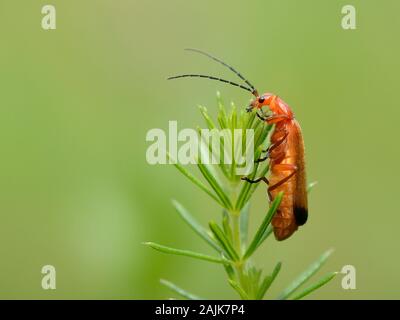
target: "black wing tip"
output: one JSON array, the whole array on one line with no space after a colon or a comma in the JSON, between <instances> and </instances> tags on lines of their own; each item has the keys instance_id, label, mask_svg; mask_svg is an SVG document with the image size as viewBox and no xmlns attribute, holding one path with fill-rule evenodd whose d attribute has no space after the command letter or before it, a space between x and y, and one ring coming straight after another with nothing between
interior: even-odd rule
<instances>
[{"instance_id":1,"label":"black wing tip","mask_svg":"<svg viewBox=\"0 0 400 320\"><path fill-rule=\"evenodd\" d=\"M294 215L296 222L297 225L300 226L304 225L307 222L308 218L308 209L303 207L294 207Z\"/></svg>"}]
</instances>

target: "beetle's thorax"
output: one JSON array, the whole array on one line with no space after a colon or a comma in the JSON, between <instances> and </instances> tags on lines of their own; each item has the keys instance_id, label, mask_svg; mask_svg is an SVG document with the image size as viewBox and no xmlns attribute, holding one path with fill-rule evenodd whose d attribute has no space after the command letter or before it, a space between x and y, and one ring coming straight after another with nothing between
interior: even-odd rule
<instances>
[{"instance_id":1,"label":"beetle's thorax","mask_svg":"<svg viewBox=\"0 0 400 320\"><path fill-rule=\"evenodd\" d=\"M276 96L272 96L271 101L269 105L269 107L273 114L278 115L285 115L289 117L291 119L293 119L293 113L291 109L286 102L283 101L280 97Z\"/></svg>"}]
</instances>

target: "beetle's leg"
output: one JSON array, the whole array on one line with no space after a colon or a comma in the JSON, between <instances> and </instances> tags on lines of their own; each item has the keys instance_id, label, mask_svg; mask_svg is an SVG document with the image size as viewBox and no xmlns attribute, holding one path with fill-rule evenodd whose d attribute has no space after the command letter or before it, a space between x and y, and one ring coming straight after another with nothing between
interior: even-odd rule
<instances>
[{"instance_id":1,"label":"beetle's leg","mask_svg":"<svg viewBox=\"0 0 400 320\"><path fill-rule=\"evenodd\" d=\"M296 166L292 164L278 164L274 166L274 170L281 171L292 171L289 175L284 178L268 188L268 190L269 192L275 189L280 186L286 182L293 176L294 176L298 169L297 166Z\"/></svg>"},{"instance_id":2,"label":"beetle's leg","mask_svg":"<svg viewBox=\"0 0 400 320\"><path fill-rule=\"evenodd\" d=\"M277 114L270 116L266 118L265 118L264 122L265 120L268 124L272 124L287 120L291 119L290 118L289 116L282 114Z\"/></svg>"},{"instance_id":3,"label":"beetle's leg","mask_svg":"<svg viewBox=\"0 0 400 320\"><path fill-rule=\"evenodd\" d=\"M256 114L259 119L265 122L267 118L268 117L264 117L264 116L259 114L258 110L257 110Z\"/></svg>"},{"instance_id":4,"label":"beetle's leg","mask_svg":"<svg viewBox=\"0 0 400 320\"><path fill-rule=\"evenodd\" d=\"M261 151L264 152L269 152L269 153L283 143L288 136L289 132L287 131L286 131L283 137L280 139L275 143L269 146L267 149Z\"/></svg>"},{"instance_id":5,"label":"beetle's leg","mask_svg":"<svg viewBox=\"0 0 400 320\"><path fill-rule=\"evenodd\" d=\"M273 150L282 144L286 139L289 133L286 131L283 137L280 139L275 143L269 146L266 150L262 150L262 152L267 152L267 153L264 157L260 158L254 162L258 163L264 161L269 158L271 151Z\"/></svg>"},{"instance_id":6,"label":"beetle's leg","mask_svg":"<svg viewBox=\"0 0 400 320\"><path fill-rule=\"evenodd\" d=\"M270 155L269 152L263 157L258 158L260 159L255 160L255 163L259 163L264 161L268 159Z\"/></svg>"},{"instance_id":7,"label":"beetle's leg","mask_svg":"<svg viewBox=\"0 0 400 320\"><path fill-rule=\"evenodd\" d=\"M243 177L240 179L248 182L252 184L255 183L259 183L261 181L265 182L268 186L269 185L269 181L266 177L262 177L255 180L252 180L247 177ZM269 188L268 187L267 192L269 200L270 202L272 198L272 196L270 192Z\"/></svg>"},{"instance_id":8,"label":"beetle's leg","mask_svg":"<svg viewBox=\"0 0 400 320\"><path fill-rule=\"evenodd\" d=\"M261 182L262 181L266 183L267 184L269 184L269 182L267 178L265 177L261 177L255 180L252 180L247 177L243 177L240 179L248 182L252 184Z\"/></svg>"},{"instance_id":9,"label":"beetle's leg","mask_svg":"<svg viewBox=\"0 0 400 320\"><path fill-rule=\"evenodd\" d=\"M256 114L259 119L270 124L276 123L282 121L290 119L287 115L277 114L266 117L263 117L265 116L259 114L257 110Z\"/></svg>"}]
</instances>

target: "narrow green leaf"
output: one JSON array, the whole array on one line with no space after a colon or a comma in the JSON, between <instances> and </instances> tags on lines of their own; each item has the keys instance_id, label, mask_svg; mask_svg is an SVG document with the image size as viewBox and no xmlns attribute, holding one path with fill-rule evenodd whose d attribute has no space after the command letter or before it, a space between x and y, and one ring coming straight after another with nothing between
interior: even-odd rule
<instances>
[{"instance_id":1,"label":"narrow green leaf","mask_svg":"<svg viewBox=\"0 0 400 320\"><path fill-rule=\"evenodd\" d=\"M252 129L255 130L255 136L256 137L259 135L257 134L256 133L257 132L259 133L262 127L263 123L262 121L259 121L259 119L255 119L255 120L252 125ZM256 139L255 141L257 141Z\"/></svg>"},{"instance_id":2,"label":"narrow green leaf","mask_svg":"<svg viewBox=\"0 0 400 320\"><path fill-rule=\"evenodd\" d=\"M307 193L310 193L312 190L318 183L319 182L316 181L309 183L307 187Z\"/></svg>"},{"instance_id":3,"label":"narrow green leaf","mask_svg":"<svg viewBox=\"0 0 400 320\"><path fill-rule=\"evenodd\" d=\"M217 158L217 152L221 152L219 153L222 154L221 150L214 150L213 146L212 141L207 141L207 140L202 134L202 129L199 127L197 127L198 135L199 135L199 139L201 139L202 147L207 147L210 154L212 158ZM227 170L226 166L222 160L221 158L218 164L226 178L230 179L230 176ZM224 139L220 136L220 149L222 148L223 151L224 142ZM204 152L201 148L199 152Z\"/></svg>"},{"instance_id":4,"label":"narrow green leaf","mask_svg":"<svg viewBox=\"0 0 400 320\"><path fill-rule=\"evenodd\" d=\"M264 279L261 285L257 294L257 298L258 300L262 300L264 298L265 294L271 286L274 281L279 273L279 272L281 268L281 262L278 262L273 271L271 275L267 275Z\"/></svg>"},{"instance_id":5,"label":"narrow green leaf","mask_svg":"<svg viewBox=\"0 0 400 320\"><path fill-rule=\"evenodd\" d=\"M178 255L185 256L193 258L207 261L211 262L224 264L229 263L229 261L223 258L215 257L195 252L189 250L185 250L177 249L161 245L156 243L150 242L145 242L147 243L142 243L156 250L164 253Z\"/></svg>"},{"instance_id":6,"label":"narrow green leaf","mask_svg":"<svg viewBox=\"0 0 400 320\"><path fill-rule=\"evenodd\" d=\"M248 202L243 208L240 213L240 229L241 243L242 245L246 245L248 239L249 211L250 204Z\"/></svg>"},{"instance_id":7,"label":"narrow green leaf","mask_svg":"<svg viewBox=\"0 0 400 320\"><path fill-rule=\"evenodd\" d=\"M229 257L234 261L240 260L239 259L239 257L237 253L228 239L222 230L214 221L209 221L209 226L215 237L220 244L224 249Z\"/></svg>"},{"instance_id":8,"label":"narrow green leaf","mask_svg":"<svg viewBox=\"0 0 400 320\"><path fill-rule=\"evenodd\" d=\"M208 166L199 162L198 164L197 164L200 171L204 177L208 182L217 195L220 201L217 201L221 204L222 203L225 208L230 209L232 208L232 205L228 196L212 174L209 169Z\"/></svg>"},{"instance_id":9,"label":"narrow green leaf","mask_svg":"<svg viewBox=\"0 0 400 320\"><path fill-rule=\"evenodd\" d=\"M255 191L260 184L261 183L255 183L257 184L252 184L251 183L250 188L244 200L245 205L248 202ZM264 168L257 176L261 177L265 177L267 174L269 170L269 164L267 164ZM268 196L266 191L265 193L266 197L266 201L268 201Z\"/></svg>"},{"instance_id":10,"label":"narrow green leaf","mask_svg":"<svg viewBox=\"0 0 400 320\"><path fill-rule=\"evenodd\" d=\"M230 166L230 180L232 180L232 181L239 177L236 176L236 161L235 154L238 149L237 147L238 141L235 141L234 133L234 129L232 129L231 134L231 142L232 144L230 152L231 152L232 158L232 163Z\"/></svg>"},{"instance_id":11,"label":"narrow green leaf","mask_svg":"<svg viewBox=\"0 0 400 320\"><path fill-rule=\"evenodd\" d=\"M252 152L254 151L247 150L246 146L247 136L247 130L254 130L252 127L253 122L255 117L255 113L250 113L244 112L243 119L243 138L242 136L243 144L243 150L246 150L246 152Z\"/></svg>"},{"instance_id":12,"label":"narrow green leaf","mask_svg":"<svg viewBox=\"0 0 400 320\"><path fill-rule=\"evenodd\" d=\"M261 239L260 244L261 245L273 232L273 228L271 224L270 224L265 231Z\"/></svg>"},{"instance_id":13,"label":"narrow green leaf","mask_svg":"<svg viewBox=\"0 0 400 320\"><path fill-rule=\"evenodd\" d=\"M251 184L249 182L245 181L243 181L242 184L243 185L241 189L235 205L236 210L240 210L244 207L245 203L246 205L245 200L248 196L248 194L251 188ZM251 174L250 176L249 174L249 179L254 180L255 176L255 174Z\"/></svg>"},{"instance_id":14,"label":"narrow green leaf","mask_svg":"<svg viewBox=\"0 0 400 320\"><path fill-rule=\"evenodd\" d=\"M224 232L230 242L232 242L232 231L230 227L230 220L229 215L226 210L223 210L223 214L222 223Z\"/></svg>"},{"instance_id":15,"label":"narrow green leaf","mask_svg":"<svg viewBox=\"0 0 400 320\"><path fill-rule=\"evenodd\" d=\"M217 119L221 129L227 129L227 124L224 119L220 114L218 114Z\"/></svg>"},{"instance_id":16,"label":"narrow green leaf","mask_svg":"<svg viewBox=\"0 0 400 320\"><path fill-rule=\"evenodd\" d=\"M196 177L187 170L181 165L178 163L174 163L174 166L185 176L192 182L211 197L222 206L223 206L223 204L217 196L209 189ZM170 160L171 158L169 154L168 154L167 154Z\"/></svg>"},{"instance_id":17,"label":"narrow green leaf","mask_svg":"<svg viewBox=\"0 0 400 320\"><path fill-rule=\"evenodd\" d=\"M231 111L232 109L231 114L230 125L232 130L236 128L237 128L237 112L235 104L232 101L231 106Z\"/></svg>"},{"instance_id":18,"label":"narrow green leaf","mask_svg":"<svg viewBox=\"0 0 400 320\"><path fill-rule=\"evenodd\" d=\"M257 147L264 144L265 141L273 125L263 124L260 134L258 137L257 141L256 139L255 147Z\"/></svg>"},{"instance_id":19,"label":"narrow green leaf","mask_svg":"<svg viewBox=\"0 0 400 320\"><path fill-rule=\"evenodd\" d=\"M247 250L244 256L244 259L250 257L257 248L262 242L261 241L265 232L280 204L283 196L283 192L280 192L271 204L271 205L264 219L257 232Z\"/></svg>"},{"instance_id":20,"label":"narrow green leaf","mask_svg":"<svg viewBox=\"0 0 400 320\"><path fill-rule=\"evenodd\" d=\"M308 267L305 272L304 272L296 279L279 295L278 299L285 300L283 299L288 299L295 291L315 274L323 265L327 260L332 253L333 252L332 248L321 255L320 258Z\"/></svg>"},{"instance_id":21,"label":"narrow green leaf","mask_svg":"<svg viewBox=\"0 0 400 320\"><path fill-rule=\"evenodd\" d=\"M229 264L224 264L224 267L229 279L234 280L235 280L236 277L235 272L233 268L230 264L228 265Z\"/></svg>"},{"instance_id":22,"label":"narrow green leaf","mask_svg":"<svg viewBox=\"0 0 400 320\"><path fill-rule=\"evenodd\" d=\"M228 281L230 285L231 285L233 289L237 291L237 292L243 300L249 300L249 298L246 292L242 289L238 283L230 279Z\"/></svg>"},{"instance_id":23,"label":"narrow green leaf","mask_svg":"<svg viewBox=\"0 0 400 320\"><path fill-rule=\"evenodd\" d=\"M256 299L259 285L262 272L262 270L257 268L253 266L251 266L248 270L248 281L247 286L248 284L248 288L246 291L251 299Z\"/></svg>"},{"instance_id":24,"label":"narrow green leaf","mask_svg":"<svg viewBox=\"0 0 400 320\"><path fill-rule=\"evenodd\" d=\"M244 112L246 111L242 109L240 110L239 119L239 125L243 132L244 134L245 132L246 126L248 121L247 112Z\"/></svg>"},{"instance_id":25,"label":"narrow green leaf","mask_svg":"<svg viewBox=\"0 0 400 320\"><path fill-rule=\"evenodd\" d=\"M239 126L242 130L242 138L241 136L242 142L242 150L246 150L246 138L247 134L246 127L247 119L246 114L244 110L242 110L240 111L240 115L239 122L240 122Z\"/></svg>"},{"instance_id":26,"label":"narrow green leaf","mask_svg":"<svg viewBox=\"0 0 400 320\"><path fill-rule=\"evenodd\" d=\"M244 182L244 184L241 190L236 204L236 208L240 208L246 204L250 199L253 194L260 184L261 183L250 184L252 183ZM248 177L253 180L257 177L262 177L266 176L269 170L269 164L268 162L260 173L258 173L261 163L257 162L256 162L252 174ZM258 159L262 157L262 151L264 148L263 146L259 146L256 151L254 157L255 162L257 159Z\"/></svg>"},{"instance_id":27,"label":"narrow green leaf","mask_svg":"<svg viewBox=\"0 0 400 320\"><path fill-rule=\"evenodd\" d=\"M203 107L204 106L199 106L199 109L204 118L208 128L211 130L216 128L215 124L214 123L208 113L207 108Z\"/></svg>"},{"instance_id":28,"label":"narrow green leaf","mask_svg":"<svg viewBox=\"0 0 400 320\"><path fill-rule=\"evenodd\" d=\"M245 199L248 198L248 193L249 193L252 186L252 184L248 182L244 181L243 180L243 185L241 189L235 205L236 210L241 210L245 204ZM259 163L255 163L253 172L249 175L250 180L254 180L257 173L257 170L259 166ZM261 148L258 148L255 153L255 157L256 159L260 156L261 152Z\"/></svg>"},{"instance_id":29,"label":"narrow green leaf","mask_svg":"<svg viewBox=\"0 0 400 320\"><path fill-rule=\"evenodd\" d=\"M203 300L203 299L191 293L190 293L183 289L179 287L173 283L164 279L160 279L160 283L167 287L168 288L172 291L186 299L191 300Z\"/></svg>"},{"instance_id":30,"label":"narrow green leaf","mask_svg":"<svg viewBox=\"0 0 400 320\"><path fill-rule=\"evenodd\" d=\"M194 232L195 232L212 247L219 252L222 250L214 241L209 235L206 230L206 229L201 226L193 217L178 201L172 199L172 203L176 210L180 216Z\"/></svg>"},{"instance_id":31,"label":"narrow green leaf","mask_svg":"<svg viewBox=\"0 0 400 320\"><path fill-rule=\"evenodd\" d=\"M248 117L248 120L246 124L246 128L250 129L253 128L253 123L256 116L255 112L251 112L253 113L247 113Z\"/></svg>"},{"instance_id":32,"label":"narrow green leaf","mask_svg":"<svg viewBox=\"0 0 400 320\"><path fill-rule=\"evenodd\" d=\"M255 266L251 266L250 268L249 266L249 274L250 278L254 284L258 284L260 280L262 272L262 270L261 269L257 269Z\"/></svg>"},{"instance_id":33,"label":"narrow green leaf","mask_svg":"<svg viewBox=\"0 0 400 320\"><path fill-rule=\"evenodd\" d=\"M230 166L230 180L234 180L237 178L235 172L236 174L236 158L235 156L238 149L237 147L238 141L235 141L235 138L234 131L237 125L237 115L236 108L232 102L231 105L231 112L229 117L228 124L230 130L231 148L230 152L232 156L232 163Z\"/></svg>"},{"instance_id":34,"label":"narrow green leaf","mask_svg":"<svg viewBox=\"0 0 400 320\"><path fill-rule=\"evenodd\" d=\"M293 300L297 300L301 299L314 291L318 289L332 280L337 274L337 272L332 272L327 275L314 284L308 287L294 297L293 296Z\"/></svg>"},{"instance_id":35,"label":"narrow green leaf","mask_svg":"<svg viewBox=\"0 0 400 320\"><path fill-rule=\"evenodd\" d=\"M260 137L263 131L263 125L258 121L257 121L255 126L253 130L254 130L254 148L257 149L260 145L259 143Z\"/></svg>"},{"instance_id":36,"label":"narrow green leaf","mask_svg":"<svg viewBox=\"0 0 400 320\"><path fill-rule=\"evenodd\" d=\"M228 118L226 112L225 106L222 100L221 96L219 92L217 92L217 101L219 110L218 115L218 120L222 129L228 128Z\"/></svg>"}]
</instances>

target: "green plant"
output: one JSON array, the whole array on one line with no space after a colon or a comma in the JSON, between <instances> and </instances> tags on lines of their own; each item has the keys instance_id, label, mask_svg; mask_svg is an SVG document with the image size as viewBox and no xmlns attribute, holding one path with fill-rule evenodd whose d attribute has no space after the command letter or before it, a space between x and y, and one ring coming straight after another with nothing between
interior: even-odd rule
<instances>
[{"instance_id":1,"label":"green plant","mask_svg":"<svg viewBox=\"0 0 400 320\"><path fill-rule=\"evenodd\" d=\"M180 216L194 232L216 251L217 255L208 255L187 250L177 249L150 242L144 243L156 250L169 254L180 255L202 260L212 263L221 264L225 269L229 283L242 299L263 299L268 290L274 282L281 269L281 263L278 262L272 272L263 276L262 269L255 267L251 259L255 252L272 233L271 221L281 201L283 194L279 194L271 204L268 211L254 236L250 237L248 233L249 213L249 201L258 185L242 182L237 172L239 165L234 162L230 164L207 165L198 161L198 168L208 186L178 163L175 167L192 182L205 192L222 207L222 222L219 226L215 221L209 221L209 231L200 225L188 211L177 201L172 201L173 205ZM229 115L218 93L218 123L220 129L229 129L233 137L234 129L254 129L254 159L258 159L268 144L268 135L271 130L271 126L258 120L253 113L247 113L241 110L239 114L233 104ZM318 271L328 258L333 250L328 250L279 295L277 299L300 299L314 291L328 282L335 276L335 272L330 273L314 284L298 293L298 289ZM166 280L160 280L163 284L179 295L187 299L201 299ZM269 168L268 163L255 163L250 178L267 175ZM216 125L209 115L206 108L200 106L200 110L209 130L216 129ZM245 141L246 130L242 130L242 142ZM308 185L310 190L316 183ZM204 148L200 148L200 153L204 152ZM221 138L221 146L225 140Z\"/></svg>"}]
</instances>

